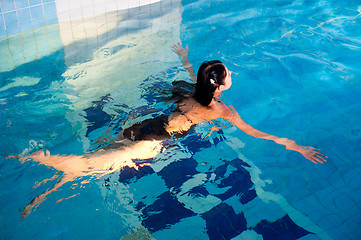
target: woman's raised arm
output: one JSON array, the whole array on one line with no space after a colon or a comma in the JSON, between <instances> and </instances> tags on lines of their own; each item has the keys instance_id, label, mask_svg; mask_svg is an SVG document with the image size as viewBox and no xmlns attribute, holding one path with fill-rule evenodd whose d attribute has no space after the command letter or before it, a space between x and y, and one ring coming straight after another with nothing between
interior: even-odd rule
<instances>
[{"instance_id":1,"label":"woman's raised arm","mask_svg":"<svg viewBox=\"0 0 361 240\"><path fill-rule=\"evenodd\" d=\"M302 154L306 158L316 164L318 163L322 163L326 162L327 156L319 152L320 149L318 149L308 146L302 146L298 144L293 140L279 137L262 132L256 129L244 121L233 107L228 108L226 105L223 106L228 109L223 110L224 118L231 122L244 132L254 137L259 138L270 140L282 145L286 145L286 149L296 151Z\"/></svg>"},{"instance_id":2,"label":"woman's raised arm","mask_svg":"<svg viewBox=\"0 0 361 240\"><path fill-rule=\"evenodd\" d=\"M186 49L183 48L180 43L176 43L178 44L173 44L172 49L176 54L180 56L183 64L183 67L189 72L190 76L194 83L198 80L197 79L193 68L189 61L188 56L189 48L188 50L188 45L186 45Z\"/></svg>"}]
</instances>

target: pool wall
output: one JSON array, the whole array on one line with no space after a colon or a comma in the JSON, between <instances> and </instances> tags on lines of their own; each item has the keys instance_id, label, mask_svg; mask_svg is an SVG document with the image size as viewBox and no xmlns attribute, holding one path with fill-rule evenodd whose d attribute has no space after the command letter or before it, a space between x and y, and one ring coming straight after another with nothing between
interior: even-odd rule
<instances>
[{"instance_id":1,"label":"pool wall","mask_svg":"<svg viewBox=\"0 0 361 240\"><path fill-rule=\"evenodd\" d=\"M59 0L55 1L49 0L2 0L0 3L0 38L7 37L32 29L58 22L70 21L98 15L115 10L121 10L133 8L160 2L162 0L130 0L126 1L120 0L115 1L97 0L77 0L73 1L67 0Z\"/></svg>"},{"instance_id":2,"label":"pool wall","mask_svg":"<svg viewBox=\"0 0 361 240\"><path fill-rule=\"evenodd\" d=\"M124 1L120 0L116 1L96 0L74 0L76 1L64 0L51 1L43 0L0 0L0 43L3 57L0 60L0 72L9 71L22 64L36 60L70 44L77 42L84 43L87 39L86 45L93 44L95 40L104 42L104 38L112 38L111 34L115 34L119 33L119 29L127 33L128 30L141 29L145 19L155 18L166 13L175 8L179 9L180 4L180 0L132 0Z\"/></svg>"},{"instance_id":3,"label":"pool wall","mask_svg":"<svg viewBox=\"0 0 361 240\"><path fill-rule=\"evenodd\" d=\"M83 126L87 124L83 110L92 106L93 102L107 95L117 99L121 94L125 104L135 108L131 103L138 102L133 99L140 99L138 87L150 74L164 71L175 63L180 64L178 56L171 51L171 44L180 41L181 9L181 0L161 0L97 1L71 0L59 1L15 1L1 0L1 30L0 47L2 55L0 59L0 72L6 72L15 76L22 69L23 80L17 80L7 86L24 85L31 86L40 81L51 81L49 88L60 99L66 98L70 103L66 117L77 132L76 136L83 145L84 152L88 150L89 144ZM55 62L64 62L65 69L55 74L49 75L40 63L54 66ZM33 77L34 68L25 68L33 63L39 67L40 75ZM46 57L52 54L57 51L56 59ZM116 88L123 90L115 92ZM42 76L49 78L44 80Z\"/></svg>"}]
</instances>

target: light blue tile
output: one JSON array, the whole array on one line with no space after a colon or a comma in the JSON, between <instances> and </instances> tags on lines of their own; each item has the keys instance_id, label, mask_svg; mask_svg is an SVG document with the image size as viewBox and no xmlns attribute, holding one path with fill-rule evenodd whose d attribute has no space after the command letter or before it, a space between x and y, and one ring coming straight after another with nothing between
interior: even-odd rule
<instances>
[{"instance_id":1,"label":"light blue tile","mask_svg":"<svg viewBox=\"0 0 361 240\"><path fill-rule=\"evenodd\" d=\"M30 6L37 5L42 3L41 0L29 0Z\"/></svg>"},{"instance_id":2,"label":"light blue tile","mask_svg":"<svg viewBox=\"0 0 361 240\"><path fill-rule=\"evenodd\" d=\"M7 25L6 28L6 32L8 36L10 36L16 34L20 32L17 23L12 25Z\"/></svg>"},{"instance_id":3,"label":"light blue tile","mask_svg":"<svg viewBox=\"0 0 361 240\"><path fill-rule=\"evenodd\" d=\"M57 15L53 15L51 16L47 16L45 19L46 24L48 25L49 24L57 23L58 22Z\"/></svg>"},{"instance_id":4,"label":"light blue tile","mask_svg":"<svg viewBox=\"0 0 361 240\"><path fill-rule=\"evenodd\" d=\"M29 6L28 1L29 0L15 0L16 9L28 7Z\"/></svg>"},{"instance_id":5,"label":"light blue tile","mask_svg":"<svg viewBox=\"0 0 361 240\"><path fill-rule=\"evenodd\" d=\"M5 12L15 10L15 7L14 0L2 0L1 3L3 12Z\"/></svg>"},{"instance_id":6,"label":"light blue tile","mask_svg":"<svg viewBox=\"0 0 361 240\"><path fill-rule=\"evenodd\" d=\"M0 28L1 26L4 27L5 26L3 18L3 13L0 13Z\"/></svg>"},{"instance_id":7,"label":"light blue tile","mask_svg":"<svg viewBox=\"0 0 361 240\"><path fill-rule=\"evenodd\" d=\"M8 28L8 26L16 24L17 26L17 16L16 11L11 11L13 12L4 13L4 16L5 24Z\"/></svg>"},{"instance_id":8,"label":"light blue tile","mask_svg":"<svg viewBox=\"0 0 361 240\"><path fill-rule=\"evenodd\" d=\"M31 7L30 10L31 14L31 18L34 19L41 17L43 17L43 10L41 5L39 6Z\"/></svg>"},{"instance_id":9,"label":"light blue tile","mask_svg":"<svg viewBox=\"0 0 361 240\"><path fill-rule=\"evenodd\" d=\"M26 8L18 10L18 19L19 23L27 21L30 21L31 17L30 19L30 13L29 8Z\"/></svg>"},{"instance_id":10,"label":"light blue tile","mask_svg":"<svg viewBox=\"0 0 361 240\"><path fill-rule=\"evenodd\" d=\"M51 16L55 15L56 17L56 9L55 2L47 4L45 4L43 5L45 16Z\"/></svg>"},{"instance_id":11,"label":"light blue tile","mask_svg":"<svg viewBox=\"0 0 361 240\"><path fill-rule=\"evenodd\" d=\"M32 19L31 21L33 28L37 28L45 25L44 19L42 18L35 18L37 19Z\"/></svg>"},{"instance_id":12,"label":"light blue tile","mask_svg":"<svg viewBox=\"0 0 361 240\"><path fill-rule=\"evenodd\" d=\"M6 36L6 32L4 27L2 26L0 26L0 38L2 38Z\"/></svg>"},{"instance_id":13,"label":"light blue tile","mask_svg":"<svg viewBox=\"0 0 361 240\"><path fill-rule=\"evenodd\" d=\"M22 32L24 32L33 28L32 23L30 20L28 21L26 21L19 23L21 33Z\"/></svg>"},{"instance_id":14,"label":"light blue tile","mask_svg":"<svg viewBox=\"0 0 361 240\"><path fill-rule=\"evenodd\" d=\"M43 0L43 3L54 2L55 4L55 1L53 0Z\"/></svg>"}]
</instances>

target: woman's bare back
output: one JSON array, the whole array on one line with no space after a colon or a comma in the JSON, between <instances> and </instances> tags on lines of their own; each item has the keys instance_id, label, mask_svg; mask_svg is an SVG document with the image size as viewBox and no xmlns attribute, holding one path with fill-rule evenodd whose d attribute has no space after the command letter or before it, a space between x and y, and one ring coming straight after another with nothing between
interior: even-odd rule
<instances>
[{"instance_id":1,"label":"woman's bare back","mask_svg":"<svg viewBox=\"0 0 361 240\"><path fill-rule=\"evenodd\" d=\"M226 105L219 101L213 100L209 106L204 106L197 102L193 97L185 99L180 103L179 103L175 111L170 115L168 119L168 123L166 127L167 132L171 134L177 132L182 132L187 131L193 126L201 123L207 121L209 121L220 118L229 118L231 111Z\"/></svg>"}]
</instances>

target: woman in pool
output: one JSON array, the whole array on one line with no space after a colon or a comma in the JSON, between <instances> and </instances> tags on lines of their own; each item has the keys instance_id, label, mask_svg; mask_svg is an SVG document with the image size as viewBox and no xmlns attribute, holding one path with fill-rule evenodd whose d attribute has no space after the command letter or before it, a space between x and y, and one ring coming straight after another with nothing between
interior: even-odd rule
<instances>
[{"instance_id":1,"label":"woman in pool","mask_svg":"<svg viewBox=\"0 0 361 240\"><path fill-rule=\"evenodd\" d=\"M221 118L228 120L246 133L254 137L271 140L279 144L285 145L286 149L296 151L300 153L306 158L316 164L325 162L327 157L318 151L320 150L312 147L299 145L293 140L274 136L260 131L254 128L243 120L234 108L227 106L219 100L221 92L230 88L232 84L231 73L224 64L219 61L204 62L199 69L196 77L193 69L188 59L188 44L184 50L180 44L180 43L173 45L173 51L181 57L184 68L188 71L192 79L196 84L194 96L183 101L180 107L182 113L189 121L189 123L197 124L205 120L211 120Z\"/></svg>"},{"instance_id":2,"label":"woman in pool","mask_svg":"<svg viewBox=\"0 0 361 240\"><path fill-rule=\"evenodd\" d=\"M185 50L179 43L172 46L173 51L180 56L184 67L189 73L192 79L195 83L194 95L184 96L170 116L162 115L154 119L149 119L125 129L120 135L116 143L99 151L85 154L80 156L72 155L67 156L63 155L54 155L46 154L42 151L36 152L29 156L24 158L20 158L20 161L32 160L56 169L63 172L61 179L54 187L34 199L31 203L27 205L23 212L23 217L26 217L32 209L45 200L46 196L57 189L65 183L73 180L78 177L99 173L104 174L115 172L123 167L128 166L138 168L133 159L146 159L155 157L162 149L163 145L163 141L172 137L180 137L187 133L193 126L203 122L221 118L228 120L246 133L257 138L271 140L279 144L285 145L287 149L299 152L306 158L315 163L323 163L327 157L314 148L299 145L294 141L286 138L282 138L259 131L248 124L241 118L234 108L226 106L219 98L221 93L230 88L232 84L231 73L222 62L216 60L203 63L200 67L196 76L192 67L188 59L188 45ZM56 174L52 179L57 178ZM42 182L48 181L48 178Z\"/></svg>"}]
</instances>

